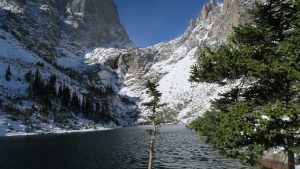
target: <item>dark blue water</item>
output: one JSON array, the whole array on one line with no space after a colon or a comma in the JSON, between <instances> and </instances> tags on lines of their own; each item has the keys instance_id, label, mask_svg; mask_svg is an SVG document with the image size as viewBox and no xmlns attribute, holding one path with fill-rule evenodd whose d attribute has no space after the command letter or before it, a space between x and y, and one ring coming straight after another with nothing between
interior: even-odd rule
<instances>
[{"instance_id":1,"label":"dark blue water","mask_svg":"<svg viewBox=\"0 0 300 169\"><path fill-rule=\"evenodd\" d=\"M143 127L131 127L133 128L115 129L117 130L86 133L79 133L60 135L50 135L38 136L20 137L0 138L0 169L143 169L147 168L147 144ZM246 167L234 160L223 157L214 152L206 145L201 143L198 135L182 126L174 125L170 126L162 126L160 135L157 140L154 162L155 168L160 169L246 169Z\"/></svg>"}]
</instances>

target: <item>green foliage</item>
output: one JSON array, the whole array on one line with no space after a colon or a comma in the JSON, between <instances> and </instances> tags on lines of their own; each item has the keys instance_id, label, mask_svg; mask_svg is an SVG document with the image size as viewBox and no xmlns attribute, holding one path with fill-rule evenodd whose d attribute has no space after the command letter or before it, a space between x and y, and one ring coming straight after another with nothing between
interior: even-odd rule
<instances>
[{"instance_id":1,"label":"green foliage","mask_svg":"<svg viewBox=\"0 0 300 169\"><path fill-rule=\"evenodd\" d=\"M156 82L151 82L149 79L146 84L146 88L147 88L146 92L150 98L150 101L141 104L147 109L150 110L151 113L146 117L155 125L158 125L162 123L162 120L158 117L162 117L157 114L160 108L164 107L167 104L164 104L160 103L161 96L162 94L157 90L158 84L154 83Z\"/></svg>"},{"instance_id":2,"label":"green foliage","mask_svg":"<svg viewBox=\"0 0 300 169\"><path fill-rule=\"evenodd\" d=\"M268 104L268 105L262 107L260 111L253 113L256 120L259 120L259 124L256 128L257 132L256 135L258 135L261 141L264 142L264 146L267 148L279 147L283 147L287 150L291 149L294 145L300 139L296 135L300 127L300 107L299 103L292 102L290 106L285 106L282 102L278 101L277 102ZM287 141L292 141L292 143L287 143Z\"/></svg>"},{"instance_id":3,"label":"green foliage","mask_svg":"<svg viewBox=\"0 0 300 169\"><path fill-rule=\"evenodd\" d=\"M157 90L158 84L149 80L148 80L146 84L146 92L148 95L150 100L147 102L141 104L147 109L151 112L147 115L148 121L152 122L153 128L144 130L148 134L149 148L149 152L148 169L152 169L153 157L154 150L154 146L156 139L157 134L159 134L159 127L163 121L163 117L161 108L165 106L166 104L161 103L161 97L162 93L161 93Z\"/></svg>"},{"instance_id":4,"label":"green foliage","mask_svg":"<svg viewBox=\"0 0 300 169\"><path fill-rule=\"evenodd\" d=\"M8 65L5 75L5 77L6 81L10 81L11 79L12 74L10 69L10 65Z\"/></svg>"},{"instance_id":5,"label":"green foliage","mask_svg":"<svg viewBox=\"0 0 300 169\"><path fill-rule=\"evenodd\" d=\"M244 147L248 145L251 140L250 134L254 129L254 125L248 122L249 118L245 112L250 112L253 108L251 104L243 103L236 103L229 108L230 112L225 113L217 110L211 111L206 113L201 117L191 123L189 127L195 130L205 137L205 141L210 144L215 148L219 150L223 153L229 156L235 157L241 155L237 150Z\"/></svg>"},{"instance_id":6,"label":"green foliage","mask_svg":"<svg viewBox=\"0 0 300 169\"><path fill-rule=\"evenodd\" d=\"M253 17L254 23L242 25L234 28L234 32L228 44L219 46L216 50L206 49L199 56L196 64L192 67L190 81L198 83L202 82L215 83L222 85L226 85L232 82L240 82L231 90L225 93L221 94L222 98L214 101L213 106L214 110L207 112L191 124L190 127L195 129L206 137L206 141L229 156L242 157L250 161L257 155L261 154L265 150L277 147L284 147L286 151L292 151L295 146L299 146L300 111L299 106L300 80L300 4L299 0L295 1L275 0L268 0L263 4L258 3L256 7L250 11Z\"/></svg>"}]
</instances>

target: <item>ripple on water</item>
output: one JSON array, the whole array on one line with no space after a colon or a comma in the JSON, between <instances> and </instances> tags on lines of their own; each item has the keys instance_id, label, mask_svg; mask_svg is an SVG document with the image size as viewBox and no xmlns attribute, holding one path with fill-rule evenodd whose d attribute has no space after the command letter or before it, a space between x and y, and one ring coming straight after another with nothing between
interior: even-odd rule
<instances>
[{"instance_id":1,"label":"ripple on water","mask_svg":"<svg viewBox=\"0 0 300 169\"><path fill-rule=\"evenodd\" d=\"M0 164L1 168L10 169L101 169L143 169L147 168L148 153L147 148L147 142L145 136L144 127L141 126L101 132L87 133L79 133L63 135L34 136L30 137L22 137L4 138L0 139ZM247 169L247 167L242 165L234 160L223 157L213 151L206 145L201 143L198 135L182 126L178 125L162 126L155 146L154 163L155 169Z\"/></svg>"}]
</instances>

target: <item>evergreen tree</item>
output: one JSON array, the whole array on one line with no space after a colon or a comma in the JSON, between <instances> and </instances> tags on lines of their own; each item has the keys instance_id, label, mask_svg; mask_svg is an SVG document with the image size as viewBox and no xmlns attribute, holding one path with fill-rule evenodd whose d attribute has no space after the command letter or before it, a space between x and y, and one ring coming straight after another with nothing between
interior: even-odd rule
<instances>
[{"instance_id":1,"label":"evergreen tree","mask_svg":"<svg viewBox=\"0 0 300 169\"><path fill-rule=\"evenodd\" d=\"M48 81L47 87L47 91L49 94L49 95L53 97L56 96L56 83L57 79L56 75L51 75Z\"/></svg>"},{"instance_id":2,"label":"evergreen tree","mask_svg":"<svg viewBox=\"0 0 300 169\"><path fill-rule=\"evenodd\" d=\"M5 77L6 81L10 81L11 79L12 74L10 69L10 65L8 65L5 75Z\"/></svg>"},{"instance_id":3,"label":"evergreen tree","mask_svg":"<svg viewBox=\"0 0 300 169\"><path fill-rule=\"evenodd\" d=\"M103 122L108 123L110 122L110 115L111 110L110 108L108 95L107 97L103 99L102 104L101 110L100 113L100 117Z\"/></svg>"},{"instance_id":4,"label":"evergreen tree","mask_svg":"<svg viewBox=\"0 0 300 169\"><path fill-rule=\"evenodd\" d=\"M61 98L62 98L63 92L63 86L65 85L60 85L58 93L58 97Z\"/></svg>"},{"instance_id":5,"label":"evergreen tree","mask_svg":"<svg viewBox=\"0 0 300 169\"><path fill-rule=\"evenodd\" d=\"M32 77L32 71L30 70L25 74L25 78L26 82L31 83Z\"/></svg>"},{"instance_id":6,"label":"evergreen tree","mask_svg":"<svg viewBox=\"0 0 300 169\"><path fill-rule=\"evenodd\" d=\"M71 95L70 90L68 86L64 85L63 88L61 100L62 101L62 105L63 105L67 108L68 108L70 103L71 97Z\"/></svg>"},{"instance_id":7,"label":"evergreen tree","mask_svg":"<svg viewBox=\"0 0 300 169\"><path fill-rule=\"evenodd\" d=\"M28 93L30 97L31 97L33 93L32 84L33 83L30 83L28 89Z\"/></svg>"},{"instance_id":8,"label":"evergreen tree","mask_svg":"<svg viewBox=\"0 0 300 169\"><path fill-rule=\"evenodd\" d=\"M85 104L86 100L84 96L81 103L81 113L85 114Z\"/></svg>"},{"instance_id":9,"label":"evergreen tree","mask_svg":"<svg viewBox=\"0 0 300 169\"><path fill-rule=\"evenodd\" d=\"M99 102L96 103L95 111L99 112L101 110Z\"/></svg>"},{"instance_id":10,"label":"evergreen tree","mask_svg":"<svg viewBox=\"0 0 300 169\"><path fill-rule=\"evenodd\" d=\"M39 95L43 95L44 93L43 94L44 88L44 82L39 71L39 69L36 69L36 70L32 86L32 88L35 93L35 94Z\"/></svg>"},{"instance_id":11,"label":"evergreen tree","mask_svg":"<svg viewBox=\"0 0 300 169\"><path fill-rule=\"evenodd\" d=\"M98 102L96 102L95 109L93 116L93 120L96 122L100 122L99 121L101 117L101 112L100 103Z\"/></svg>"},{"instance_id":12,"label":"evergreen tree","mask_svg":"<svg viewBox=\"0 0 300 169\"><path fill-rule=\"evenodd\" d=\"M155 83L148 80L146 84L146 88L147 88L146 92L151 99L151 100L142 104L146 109L150 110L150 114L147 116L148 120L152 123L153 127L153 129L147 129L146 131L149 137L149 152L148 169L152 169L153 161L154 146L157 134L158 134L159 130L159 126L162 122L162 120L158 117L162 117L157 113L162 113L158 110L162 107L166 105L159 102L162 94L157 90L158 84Z\"/></svg>"},{"instance_id":13,"label":"evergreen tree","mask_svg":"<svg viewBox=\"0 0 300 169\"><path fill-rule=\"evenodd\" d=\"M72 95L71 104L72 109L76 112L79 112L80 108L79 98L75 90Z\"/></svg>"},{"instance_id":14,"label":"evergreen tree","mask_svg":"<svg viewBox=\"0 0 300 169\"><path fill-rule=\"evenodd\" d=\"M85 100L85 104L84 109L83 111L85 116L88 117L90 117L94 110L94 107L92 102L92 98L89 96L87 96Z\"/></svg>"},{"instance_id":15,"label":"evergreen tree","mask_svg":"<svg viewBox=\"0 0 300 169\"><path fill-rule=\"evenodd\" d=\"M268 0L264 3L258 3L256 8L250 11L253 17L254 23L240 26L234 29L234 33L230 40L229 44L220 46L214 51L207 49L200 55L196 65L192 67L190 80L193 82L202 82L217 83L221 85L225 85L233 81L239 81L239 83L235 88L221 95L224 97L213 102L215 110L208 112L190 125L208 138L208 142L228 155L235 156L243 156L251 160L256 156L267 150L278 147L283 147L288 157L288 169L295 169L294 155L293 152L299 145L300 113L299 103L300 81L300 51L299 47L300 43L299 18L299 0L295 2L282 0ZM248 146L248 150L245 154L239 150ZM212 114L216 116L208 115Z\"/></svg>"}]
</instances>

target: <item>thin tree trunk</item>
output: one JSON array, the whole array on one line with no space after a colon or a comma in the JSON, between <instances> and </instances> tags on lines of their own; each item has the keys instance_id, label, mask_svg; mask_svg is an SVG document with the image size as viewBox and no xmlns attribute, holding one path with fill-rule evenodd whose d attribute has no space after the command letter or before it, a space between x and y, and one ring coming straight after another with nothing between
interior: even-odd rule
<instances>
[{"instance_id":1,"label":"thin tree trunk","mask_svg":"<svg viewBox=\"0 0 300 169\"><path fill-rule=\"evenodd\" d=\"M154 144L153 140L150 141L149 150L149 156L148 165L148 169L152 169L153 159L153 142Z\"/></svg>"},{"instance_id":2,"label":"thin tree trunk","mask_svg":"<svg viewBox=\"0 0 300 169\"><path fill-rule=\"evenodd\" d=\"M154 147L157 131L157 127L158 126L154 125L153 136L150 136L149 151L149 156L148 165L148 169L152 169L153 161Z\"/></svg>"},{"instance_id":3,"label":"thin tree trunk","mask_svg":"<svg viewBox=\"0 0 300 169\"><path fill-rule=\"evenodd\" d=\"M288 153L288 169L295 169L295 157L293 152L289 150Z\"/></svg>"}]
</instances>

